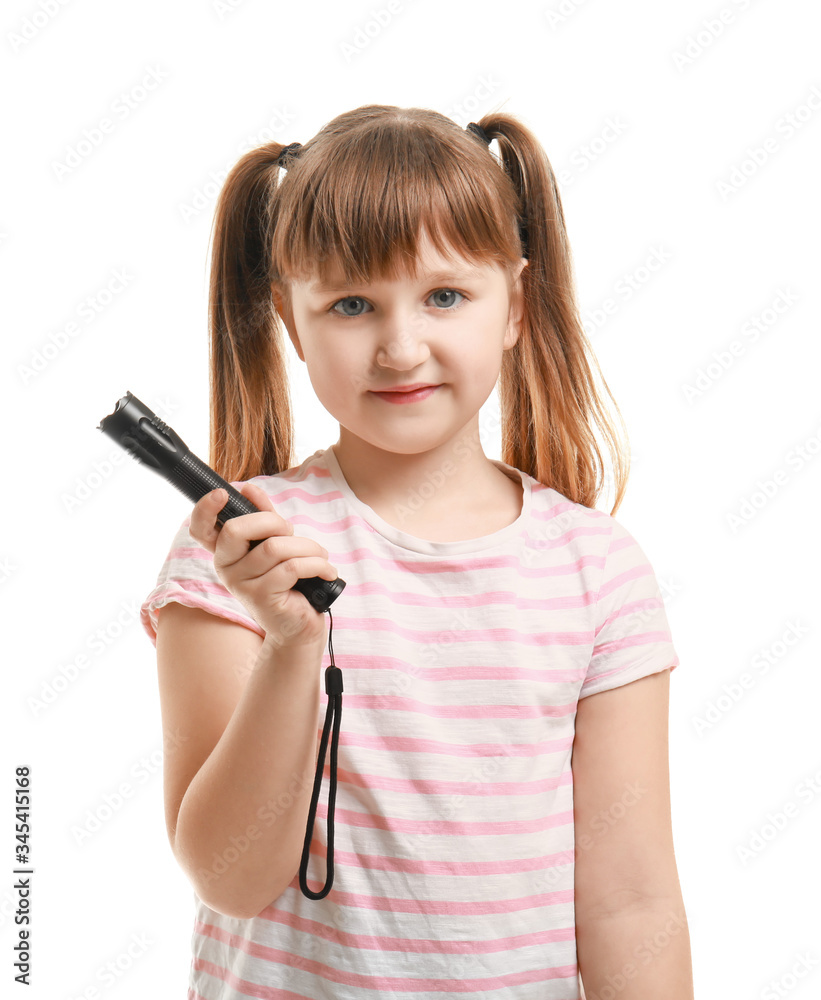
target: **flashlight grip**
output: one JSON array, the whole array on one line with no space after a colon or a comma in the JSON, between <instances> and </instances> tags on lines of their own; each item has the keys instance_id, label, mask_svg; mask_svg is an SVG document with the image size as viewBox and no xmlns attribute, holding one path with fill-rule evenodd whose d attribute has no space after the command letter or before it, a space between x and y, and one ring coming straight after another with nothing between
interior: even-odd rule
<instances>
[{"instance_id":1,"label":"flashlight grip","mask_svg":"<svg viewBox=\"0 0 821 1000\"><path fill-rule=\"evenodd\" d=\"M173 472L169 476L170 481L194 504L206 494L216 489L223 488L228 494L229 500L216 516L221 525L231 518L249 513L258 512L258 508L246 497L238 491L233 486L189 450L181 454ZM253 540L251 546L257 545L261 540Z\"/></svg>"}]
</instances>

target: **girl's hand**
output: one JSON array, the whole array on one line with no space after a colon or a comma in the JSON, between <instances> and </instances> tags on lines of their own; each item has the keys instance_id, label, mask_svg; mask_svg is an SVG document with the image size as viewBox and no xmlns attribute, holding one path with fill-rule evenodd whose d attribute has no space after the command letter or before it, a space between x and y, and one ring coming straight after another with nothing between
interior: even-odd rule
<instances>
[{"instance_id":1,"label":"girl's hand","mask_svg":"<svg viewBox=\"0 0 821 1000\"><path fill-rule=\"evenodd\" d=\"M305 596L292 588L298 579L318 576L333 581L339 574L328 561L329 552L313 540L293 534L292 524L274 511L269 495L258 486L246 482L241 491L260 511L235 517L222 524L215 518L228 500L220 500L216 489L201 497L193 508L189 532L196 541L214 555L214 567L222 583L245 607L257 623L266 633L266 639L279 647L324 645L327 633L323 614L315 610ZM261 538L267 539L249 550L249 541Z\"/></svg>"}]
</instances>

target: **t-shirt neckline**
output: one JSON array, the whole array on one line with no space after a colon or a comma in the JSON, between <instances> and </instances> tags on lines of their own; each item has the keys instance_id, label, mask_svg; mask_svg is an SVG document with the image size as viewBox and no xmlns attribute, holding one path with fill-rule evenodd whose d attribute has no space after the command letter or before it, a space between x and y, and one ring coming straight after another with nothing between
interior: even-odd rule
<instances>
[{"instance_id":1,"label":"t-shirt neckline","mask_svg":"<svg viewBox=\"0 0 821 1000\"><path fill-rule=\"evenodd\" d=\"M449 542L432 541L415 536L388 523L356 496L345 479L333 449L329 447L319 452L335 485L353 510L380 535L393 544L405 549L429 555L454 556L480 551L493 547L506 544L525 531L525 526L529 519L531 507L531 479L523 471L498 460L490 459L499 469L509 475L512 473L519 476L523 487L522 509L518 518L510 524L493 533L475 538Z\"/></svg>"}]
</instances>

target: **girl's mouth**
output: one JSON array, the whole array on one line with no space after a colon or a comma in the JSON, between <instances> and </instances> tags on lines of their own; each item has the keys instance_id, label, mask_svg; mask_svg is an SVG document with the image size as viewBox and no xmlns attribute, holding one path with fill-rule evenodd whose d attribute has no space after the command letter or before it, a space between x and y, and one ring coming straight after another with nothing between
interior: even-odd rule
<instances>
[{"instance_id":1,"label":"girl's mouth","mask_svg":"<svg viewBox=\"0 0 821 1000\"><path fill-rule=\"evenodd\" d=\"M411 403L423 400L432 395L440 386L431 386L409 392L401 392L397 391L385 392L372 392L372 394L390 403Z\"/></svg>"}]
</instances>

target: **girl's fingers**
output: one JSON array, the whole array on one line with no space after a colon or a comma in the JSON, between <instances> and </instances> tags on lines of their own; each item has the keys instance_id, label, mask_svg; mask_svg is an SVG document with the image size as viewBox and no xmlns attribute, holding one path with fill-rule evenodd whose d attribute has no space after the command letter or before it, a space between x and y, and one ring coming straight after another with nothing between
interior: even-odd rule
<instances>
[{"instance_id":1,"label":"girl's fingers","mask_svg":"<svg viewBox=\"0 0 821 1000\"><path fill-rule=\"evenodd\" d=\"M256 513L228 519L223 525L218 519L218 515L228 501L228 495L221 487L203 495L193 508L189 528L190 535L210 552L215 554L220 534L226 534L222 547L224 564L228 565L245 555L248 550L248 541L278 535L293 535L293 525L275 511L269 495L262 488L246 482L240 490L258 509ZM250 523L245 518L253 518Z\"/></svg>"},{"instance_id":2,"label":"girl's fingers","mask_svg":"<svg viewBox=\"0 0 821 1000\"><path fill-rule=\"evenodd\" d=\"M281 577L283 568L287 574L295 571L300 579L318 575L335 580L339 572L329 563L328 552L311 540L300 536L288 537L270 538L250 551L243 560L243 571L246 581L253 581L276 572L276 581Z\"/></svg>"},{"instance_id":3,"label":"girl's fingers","mask_svg":"<svg viewBox=\"0 0 821 1000\"><path fill-rule=\"evenodd\" d=\"M228 497L224 491L214 490L202 496L193 507L189 527L189 534L205 548L213 554L216 547L216 543L221 526L217 519L218 512L224 507Z\"/></svg>"}]
</instances>

